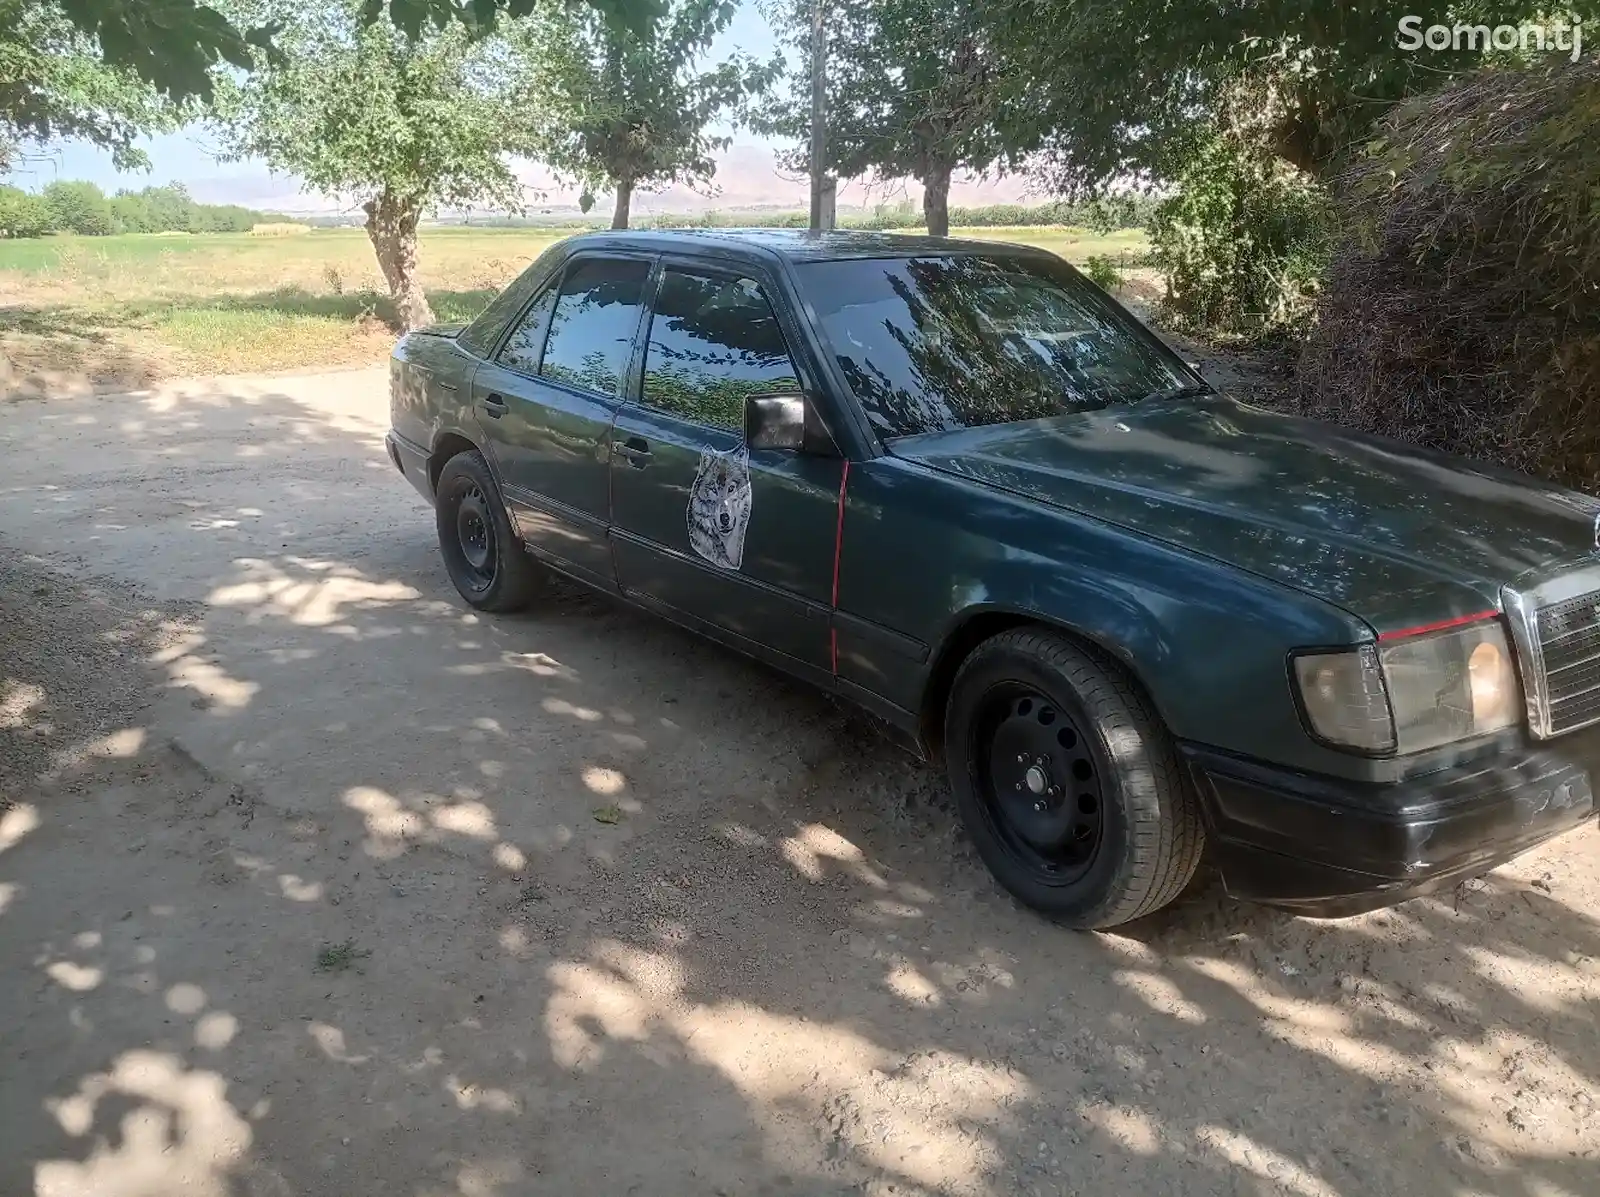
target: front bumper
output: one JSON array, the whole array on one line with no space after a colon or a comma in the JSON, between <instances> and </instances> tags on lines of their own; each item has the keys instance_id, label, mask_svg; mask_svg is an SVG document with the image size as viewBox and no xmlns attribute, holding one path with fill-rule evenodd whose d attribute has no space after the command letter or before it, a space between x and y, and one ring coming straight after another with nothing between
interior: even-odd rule
<instances>
[{"instance_id":1,"label":"front bumper","mask_svg":"<svg viewBox=\"0 0 1600 1197\"><path fill-rule=\"evenodd\" d=\"M1204 810L1216 863L1229 894L1320 917L1341 917L1381 907L1472 877L1594 817L1597 805L1592 777L1600 776L1600 727L1515 752L1396 783L1382 784L1307 774L1197 746L1183 746Z\"/></svg>"},{"instance_id":2,"label":"front bumper","mask_svg":"<svg viewBox=\"0 0 1600 1197\"><path fill-rule=\"evenodd\" d=\"M431 505L435 498L428 462L429 454L425 448L391 430L386 435L386 451L391 461Z\"/></svg>"}]
</instances>

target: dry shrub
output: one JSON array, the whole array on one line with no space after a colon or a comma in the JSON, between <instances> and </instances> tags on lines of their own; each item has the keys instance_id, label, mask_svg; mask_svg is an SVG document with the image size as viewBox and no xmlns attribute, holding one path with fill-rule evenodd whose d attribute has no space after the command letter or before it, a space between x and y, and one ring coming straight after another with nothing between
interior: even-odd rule
<instances>
[{"instance_id":1,"label":"dry shrub","mask_svg":"<svg viewBox=\"0 0 1600 1197\"><path fill-rule=\"evenodd\" d=\"M1316 329L1301 356L1293 404L1306 414L1592 489L1600 478L1600 138L1600 65L1562 59L1523 69L1486 69L1398 109L1339 184L1343 239L1329 271Z\"/></svg>"},{"instance_id":2,"label":"dry shrub","mask_svg":"<svg viewBox=\"0 0 1600 1197\"><path fill-rule=\"evenodd\" d=\"M253 224L249 235L259 237L291 236L311 232L311 226L306 224L293 222L269 222Z\"/></svg>"}]
</instances>

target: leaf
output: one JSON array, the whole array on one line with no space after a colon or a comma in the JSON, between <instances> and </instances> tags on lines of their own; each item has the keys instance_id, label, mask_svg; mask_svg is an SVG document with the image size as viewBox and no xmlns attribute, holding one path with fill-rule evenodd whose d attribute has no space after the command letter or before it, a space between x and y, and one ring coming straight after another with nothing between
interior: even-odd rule
<instances>
[{"instance_id":1,"label":"leaf","mask_svg":"<svg viewBox=\"0 0 1600 1197\"><path fill-rule=\"evenodd\" d=\"M621 810L615 806L597 807L593 812L593 817L596 822L607 825L615 825L621 821Z\"/></svg>"}]
</instances>

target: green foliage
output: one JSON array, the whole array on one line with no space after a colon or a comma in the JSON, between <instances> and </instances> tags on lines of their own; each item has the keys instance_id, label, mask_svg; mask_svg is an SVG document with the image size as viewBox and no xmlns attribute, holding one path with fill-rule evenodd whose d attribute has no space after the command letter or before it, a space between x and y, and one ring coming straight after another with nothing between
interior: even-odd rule
<instances>
[{"instance_id":1,"label":"green foliage","mask_svg":"<svg viewBox=\"0 0 1600 1197\"><path fill-rule=\"evenodd\" d=\"M1122 277L1120 269L1107 255L1090 255L1085 262L1084 273L1095 285L1109 292L1121 285Z\"/></svg>"},{"instance_id":2,"label":"green foliage","mask_svg":"<svg viewBox=\"0 0 1600 1197\"><path fill-rule=\"evenodd\" d=\"M1221 5L1213 0L997 0L983 6L988 34L1010 66L1006 77L1015 103L1028 103L1047 131L1045 171L1057 189L1070 194L1096 192L1113 180L1152 176L1170 179L1184 168L1196 129L1220 128L1317 175L1337 168L1393 103L1483 64L1476 50L1403 52L1395 43L1399 15L1417 14L1423 24L1486 23L1491 26L1545 18L1551 7L1542 0L1433 0L1402 6L1371 0L1269 0ZM1577 0L1557 8L1592 20L1600 11L1596 0Z\"/></svg>"},{"instance_id":3,"label":"green foliage","mask_svg":"<svg viewBox=\"0 0 1600 1197\"><path fill-rule=\"evenodd\" d=\"M59 12L77 31L97 44L105 66L137 77L172 99L211 98L217 68L229 66L247 71L262 52L279 54L276 36L282 27L274 4L240 0L224 1L217 7L194 0L59 0ZM360 9L361 23L393 25L415 40L458 24L476 32L491 29L502 11L514 17L526 16L540 0L364 0ZM620 25L643 30L660 9L659 0L588 0L595 10Z\"/></svg>"},{"instance_id":4,"label":"green foliage","mask_svg":"<svg viewBox=\"0 0 1600 1197\"><path fill-rule=\"evenodd\" d=\"M1289 165L1221 137L1212 137L1197 146L1172 195L1159 204L1150 227L1153 260L1167 277L1167 309L1182 324L1209 332L1252 337L1298 329L1304 324L1330 249L1331 219L1327 196L1320 185Z\"/></svg>"},{"instance_id":5,"label":"green foliage","mask_svg":"<svg viewBox=\"0 0 1600 1197\"><path fill-rule=\"evenodd\" d=\"M593 189L615 190L618 196L616 224L626 225L632 188L680 183L700 189L709 187L715 170L713 152L726 147L729 139L708 134L710 124L741 117L746 100L766 87L778 68L737 54L714 66L700 66L712 40L728 26L736 7L730 0L670 0L645 30L639 32L606 21L594 11L552 4L541 10L520 40L531 60L533 85L524 119L538 120L538 156L564 177L580 184L591 201Z\"/></svg>"},{"instance_id":6,"label":"green foliage","mask_svg":"<svg viewBox=\"0 0 1600 1197\"><path fill-rule=\"evenodd\" d=\"M520 207L522 186L508 165L510 156L532 152L533 119L523 60L504 36L483 36L460 24L411 35L385 22L362 24L356 0L324 6L317 0L302 0L301 7L280 16L279 55L263 55L251 75L219 87L217 116L229 154L235 158L260 158L275 170L297 175L310 187L332 196L354 198L367 213L367 231L405 329L432 322L433 315L416 277L417 225L425 211L442 205Z\"/></svg>"},{"instance_id":7,"label":"green foliage","mask_svg":"<svg viewBox=\"0 0 1600 1197\"><path fill-rule=\"evenodd\" d=\"M946 232L949 183L953 171L985 172L1013 167L1037 145L1042 132L1031 105L1008 98L1004 62L984 30L984 6L940 4L933 0L830 0L827 11L827 124L824 156L826 170L841 177L884 181L913 177L924 185L924 220L933 232ZM809 72L791 74L791 87L765 107L760 124L768 132L798 142L785 164L795 171L807 169L811 126ZM775 8L775 21L797 62L810 63L811 0L785 0Z\"/></svg>"},{"instance_id":8,"label":"green foliage","mask_svg":"<svg viewBox=\"0 0 1600 1197\"><path fill-rule=\"evenodd\" d=\"M529 151L528 118L517 89L516 66L503 39L475 37L461 25L413 38L385 23L362 25L357 19L357 0L343 0L325 7L312 0L305 0L291 13L279 13L284 25L276 40L282 59L259 56L252 74L219 88L217 116L230 159L259 158L275 171L295 174L316 191L361 199L386 191L424 206L480 204L516 207L521 189L503 156Z\"/></svg>"},{"instance_id":9,"label":"green foliage","mask_svg":"<svg viewBox=\"0 0 1600 1197\"><path fill-rule=\"evenodd\" d=\"M0 186L0 238L38 238L51 231L51 216L50 207L42 197L30 194L12 186Z\"/></svg>"},{"instance_id":10,"label":"green foliage","mask_svg":"<svg viewBox=\"0 0 1600 1197\"><path fill-rule=\"evenodd\" d=\"M0 0L0 174L29 148L60 138L83 140L109 150L120 168L148 165L144 154L134 146L138 136L171 127L177 114L129 70L102 65L95 43L76 29L53 0Z\"/></svg>"},{"instance_id":11,"label":"green foliage","mask_svg":"<svg viewBox=\"0 0 1600 1197\"><path fill-rule=\"evenodd\" d=\"M110 203L98 185L84 181L56 181L47 186L41 195L49 210L52 230L88 236L104 236L113 233L115 229Z\"/></svg>"}]
</instances>

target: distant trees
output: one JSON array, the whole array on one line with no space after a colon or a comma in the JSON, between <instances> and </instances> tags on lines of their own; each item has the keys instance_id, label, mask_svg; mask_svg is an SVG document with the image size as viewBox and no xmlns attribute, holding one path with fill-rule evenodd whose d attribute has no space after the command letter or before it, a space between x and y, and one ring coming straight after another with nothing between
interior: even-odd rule
<instances>
[{"instance_id":1,"label":"distant trees","mask_svg":"<svg viewBox=\"0 0 1600 1197\"><path fill-rule=\"evenodd\" d=\"M39 196L25 192L15 187L0 185L0 237L21 238L40 237L51 230L51 216L48 204Z\"/></svg>"},{"instance_id":2,"label":"distant trees","mask_svg":"<svg viewBox=\"0 0 1600 1197\"><path fill-rule=\"evenodd\" d=\"M637 30L607 19L593 9L550 4L539 10L518 41L526 48L533 84L529 113L539 124L537 156L589 193L601 189L616 194L612 228L628 227L633 190L678 182L697 188L708 185L716 167L711 156L728 142L707 132L719 120L737 119L749 97L760 93L778 73L778 61L763 64L739 53L716 65L700 65L713 39L727 27L737 6L730 0L668 0L644 29Z\"/></svg>"},{"instance_id":3,"label":"distant trees","mask_svg":"<svg viewBox=\"0 0 1600 1197\"><path fill-rule=\"evenodd\" d=\"M56 181L47 186L41 195L48 208L53 230L91 236L110 235L115 228L109 202L99 187L93 183L78 181Z\"/></svg>"},{"instance_id":4,"label":"distant trees","mask_svg":"<svg viewBox=\"0 0 1600 1197\"><path fill-rule=\"evenodd\" d=\"M36 196L11 186L0 186L0 237L40 237L54 232L98 236L120 233L201 233L248 232L255 224L270 221L273 216L236 205L215 205L196 203L181 184L122 191L109 198L92 181L54 181Z\"/></svg>"}]
</instances>

